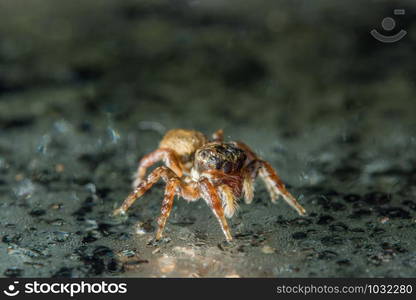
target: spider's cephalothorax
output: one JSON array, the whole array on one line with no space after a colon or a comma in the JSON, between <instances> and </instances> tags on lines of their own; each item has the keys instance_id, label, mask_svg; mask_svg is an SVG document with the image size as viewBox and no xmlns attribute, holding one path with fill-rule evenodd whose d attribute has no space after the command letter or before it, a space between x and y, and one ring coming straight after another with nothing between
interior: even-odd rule
<instances>
[{"instance_id":1,"label":"spider's cephalothorax","mask_svg":"<svg viewBox=\"0 0 416 300\"><path fill-rule=\"evenodd\" d=\"M161 178L166 182L165 196L162 205L162 213L158 220L159 227L155 238L160 240L165 225L173 205L174 196L178 195L189 201L195 201L201 198L205 200L217 218L228 241L233 240L225 217L231 218L236 211L238 199L243 196L247 204L252 202L254 190L254 181L258 175L264 182L273 202L280 196L301 215L305 215L305 210L287 190L275 171L269 163L261 159L246 145L240 142L223 142L223 132L219 129L213 136L213 141L209 141L203 134L197 131L180 129L176 129L168 132L162 140L158 149L142 158L134 182L135 189L113 214L124 213L129 207ZM147 168L162 159L166 166L159 167L154 170L144 179Z\"/></svg>"}]
</instances>

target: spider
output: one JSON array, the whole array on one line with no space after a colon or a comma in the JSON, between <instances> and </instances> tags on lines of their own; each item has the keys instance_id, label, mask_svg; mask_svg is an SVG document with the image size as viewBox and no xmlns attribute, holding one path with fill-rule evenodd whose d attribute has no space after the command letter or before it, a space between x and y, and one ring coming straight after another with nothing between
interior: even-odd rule
<instances>
[{"instance_id":1,"label":"spider","mask_svg":"<svg viewBox=\"0 0 416 300\"><path fill-rule=\"evenodd\" d=\"M180 196L189 202L196 201L200 198L204 199L215 215L228 242L233 239L226 219L233 216L238 206L238 199L244 197L245 203L251 204L254 194L254 181L258 175L262 179L270 195L272 203L276 203L280 195L285 201L301 215L305 215L306 211L289 192L271 165L266 161L257 156L247 145L241 142L224 142L222 130L217 130L210 141L202 132L183 129L174 129L167 132L159 144L159 148L143 157L140 162L134 181L134 189L124 201L120 207L113 212L114 215L124 214L130 206L157 182L162 178L166 184L164 198L162 203L161 214L158 220L158 227L155 240L160 240L167 220L172 208L175 195ZM165 165L155 168L145 179L147 168L162 160Z\"/></svg>"}]
</instances>

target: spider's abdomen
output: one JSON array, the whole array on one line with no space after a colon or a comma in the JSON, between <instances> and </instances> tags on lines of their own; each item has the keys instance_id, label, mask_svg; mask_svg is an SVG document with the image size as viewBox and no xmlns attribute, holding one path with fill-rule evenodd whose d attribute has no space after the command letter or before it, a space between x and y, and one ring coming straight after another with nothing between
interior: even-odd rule
<instances>
[{"instance_id":1,"label":"spider's abdomen","mask_svg":"<svg viewBox=\"0 0 416 300\"><path fill-rule=\"evenodd\" d=\"M190 158L198 148L207 143L207 139L205 135L199 132L194 130L178 129L174 129L167 132L159 144L159 148L165 148L173 150L181 159L184 158L184 160L189 160Z\"/></svg>"},{"instance_id":2,"label":"spider's abdomen","mask_svg":"<svg viewBox=\"0 0 416 300\"><path fill-rule=\"evenodd\" d=\"M221 171L227 174L230 174L238 172L242 169L247 158L245 152L233 143L227 143L213 142L205 145L198 150L195 155L195 165L198 171L201 172L209 170L216 170Z\"/></svg>"}]
</instances>

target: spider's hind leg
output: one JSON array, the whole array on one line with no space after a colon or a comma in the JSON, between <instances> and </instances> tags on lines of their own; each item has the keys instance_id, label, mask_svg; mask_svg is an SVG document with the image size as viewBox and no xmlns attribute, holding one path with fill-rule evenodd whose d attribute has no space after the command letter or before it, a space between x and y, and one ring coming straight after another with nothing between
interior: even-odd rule
<instances>
[{"instance_id":1,"label":"spider's hind leg","mask_svg":"<svg viewBox=\"0 0 416 300\"><path fill-rule=\"evenodd\" d=\"M212 136L213 141L220 142L222 142L224 139L224 133L223 129L219 129L213 133Z\"/></svg>"},{"instance_id":2,"label":"spider's hind leg","mask_svg":"<svg viewBox=\"0 0 416 300\"><path fill-rule=\"evenodd\" d=\"M159 161L163 161L167 167L174 171L178 177L181 177L183 172L181 166L177 157L171 149L160 148L146 155L140 160L138 168L134 176L133 188L135 188L143 181L146 174L147 169Z\"/></svg>"},{"instance_id":3,"label":"spider's hind leg","mask_svg":"<svg viewBox=\"0 0 416 300\"><path fill-rule=\"evenodd\" d=\"M177 178L177 175L171 170L165 166L161 166L152 171L147 178L138 185L129 195L118 209L114 210L113 215L125 214L125 213L132 204L148 190L161 178L167 183L171 178Z\"/></svg>"}]
</instances>

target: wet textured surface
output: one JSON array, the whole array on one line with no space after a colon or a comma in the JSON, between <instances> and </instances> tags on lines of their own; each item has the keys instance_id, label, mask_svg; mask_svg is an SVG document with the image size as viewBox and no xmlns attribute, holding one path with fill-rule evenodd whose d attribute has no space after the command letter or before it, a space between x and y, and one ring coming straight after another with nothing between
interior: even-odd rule
<instances>
[{"instance_id":1,"label":"wet textured surface","mask_svg":"<svg viewBox=\"0 0 416 300\"><path fill-rule=\"evenodd\" d=\"M415 69L412 63L416 25L411 22L411 2L402 1L408 12L400 24L410 33L400 44L386 45L376 41L367 33L393 11L386 1L335 4L330 1L318 1L313 5L306 1L278 1L272 5L261 2L236 6L215 1L168 2L160 1L101 1L100 7L92 1L42 6L26 2L24 12L18 1L1 4L0 15L0 163L0 277L30 276L59 277L107 276L264 277L416 277L416 172ZM247 205L241 202L238 214L230 222L235 240L228 245L215 218L203 201L189 204L177 198L161 242L153 240L163 194L163 183L157 184L128 211L128 219L109 216L130 192L132 175L141 156L156 148L164 131L171 128L193 128L209 134L222 127L227 139L243 140L275 167L291 191L308 212L307 217L300 217L282 201L272 205L264 185L258 181L253 204Z\"/></svg>"}]
</instances>

